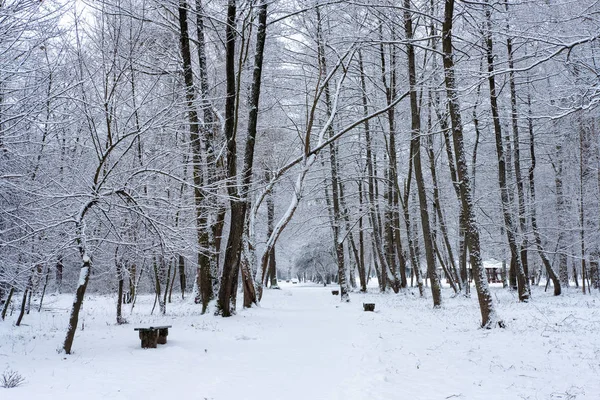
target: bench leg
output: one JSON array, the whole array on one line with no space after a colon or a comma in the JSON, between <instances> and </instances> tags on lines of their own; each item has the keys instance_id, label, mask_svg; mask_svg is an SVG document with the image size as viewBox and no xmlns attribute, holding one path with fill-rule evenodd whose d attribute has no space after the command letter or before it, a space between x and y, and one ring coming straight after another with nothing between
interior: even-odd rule
<instances>
[{"instance_id":1,"label":"bench leg","mask_svg":"<svg viewBox=\"0 0 600 400\"><path fill-rule=\"evenodd\" d=\"M158 336L157 343L160 344L165 344L167 343L168 329L169 328L165 328L163 329L159 329L158 332Z\"/></svg>"},{"instance_id":2,"label":"bench leg","mask_svg":"<svg viewBox=\"0 0 600 400\"><path fill-rule=\"evenodd\" d=\"M141 347L144 348L157 348L158 331L154 330L149 330L147 331L141 331L139 332L139 336L141 340Z\"/></svg>"}]
</instances>

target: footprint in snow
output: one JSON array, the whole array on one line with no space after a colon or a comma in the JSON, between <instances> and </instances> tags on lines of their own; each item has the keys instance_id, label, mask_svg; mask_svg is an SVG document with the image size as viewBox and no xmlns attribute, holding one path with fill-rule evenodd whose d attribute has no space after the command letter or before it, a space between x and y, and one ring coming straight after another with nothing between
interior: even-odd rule
<instances>
[{"instance_id":1,"label":"footprint in snow","mask_svg":"<svg viewBox=\"0 0 600 400\"><path fill-rule=\"evenodd\" d=\"M237 340L256 340L258 339L254 337L250 337L245 335L239 335L234 338Z\"/></svg>"}]
</instances>

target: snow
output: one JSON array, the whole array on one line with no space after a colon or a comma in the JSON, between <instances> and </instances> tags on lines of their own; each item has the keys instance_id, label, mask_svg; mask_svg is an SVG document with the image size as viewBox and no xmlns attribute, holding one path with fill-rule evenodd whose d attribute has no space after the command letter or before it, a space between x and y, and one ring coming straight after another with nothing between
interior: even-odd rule
<instances>
[{"instance_id":1,"label":"snow","mask_svg":"<svg viewBox=\"0 0 600 400\"><path fill-rule=\"evenodd\" d=\"M78 280L78 286L83 286L85 283L85 281L89 274L89 266L85 266L80 269L79 279ZM89 263L89 257L87 262L84 258L84 263ZM88 256L83 256L86 257Z\"/></svg>"},{"instance_id":2,"label":"snow","mask_svg":"<svg viewBox=\"0 0 600 400\"><path fill-rule=\"evenodd\" d=\"M492 285L491 289L499 313L508 325L506 329L479 330L480 317L476 298L450 298L451 290L443 289L445 300L443 309L432 310L431 299L418 299L417 289L402 294L357 293L351 293L352 303L340 303L339 296L331 296L331 289L336 287L281 282L282 290L266 290L261 308L241 310L232 318L198 315L199 307L186 300L167 304L167 316L149 315L153 296L140 296L132 315L129 306L123 306L129 325L116 325L114 297L86 296L78 329L71 357L58 353L66 330L71 295L46 296L44 312L25 316L22 327L15 327L16 312L0 325L0 372L11 368L26 377L26 383L15 389L0 389L0 399L153 399L174 398L227 400L246 399L326 400L346 399L600 399L600 298L597 293L585 296L571 288L565 296L555 297L535 287L531 303L517 303L515 294ZM137 333L132 328L152 324L170 324L168 343L155 349L141 349ZM362 302L376 302L376 312L362 312Z\"/></svg>"}]
</instances>

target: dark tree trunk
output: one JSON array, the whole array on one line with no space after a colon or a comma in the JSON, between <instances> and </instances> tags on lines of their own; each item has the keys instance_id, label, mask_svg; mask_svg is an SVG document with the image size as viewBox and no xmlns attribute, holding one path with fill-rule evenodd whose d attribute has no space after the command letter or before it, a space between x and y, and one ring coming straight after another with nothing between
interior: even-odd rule
<instances>
[{"instance_id":1,"label":"dark tree trunk","mask_svg":"<svg viewBox=\"0 0 600 400\"><path fill-rule=\"evenodd\" d=\"M373 156L372 151L372 141L369 120L364 121L367 174L367 180L368 184L367 191L368 208L369 219L372 231L371 237L373 242L374 258L376 257L380 268L376 268L379 285L382 292L385 292L386 282L385 276L387 269L387 263L382 251L382 244L378 221L377 219L375 177ZM366 86L366 81L362 58L362 52L359 51L359 64L362 94L363 112L365 118L368 114L368 105Z\"/></svg>"},{"instance_id":2,"label":"dark tree trunk","mask_svg":"<svg viewBox=\"0 0 600 400\"><path fill-rule=\"evenodd\" d=\"M194 86L187 17L187 4L186 0L180 0L179 7L180 47L183 62L184 78L186 89L186 103L188 114L190 138L192 151L194 194L196 213L196 226L198 250L197 257L198 266L197 279L197 285L202 305L202 313L206 312L209 302L213 297L210 264L210 260L206 253L205 249L209 248L209 239L206 214L203 209L204 195L202 190L203 182L203 173L201 169L202 161L202 148L199 127L199 120L195 104L196 95Z\"/></svg>"},{"instance_id":3,"label":"dark tree trunk","mask_svg":"<svg viewBox=\"0 0 600 400\"><path fill-rule=\"evenodd\" d=\"M333 141L329 146L331 181L331 189L332 221L333 237L336 255L338 270L338 276L340 288L340 295L341 301L349 302L349 288L346 279L346 269L344 249L342 234L343 217L341 216L340 194L339 169L337 159L337 144ZM317 26L317 42L319 62L320 68L323 75L328 76L325 54L325 46L322 29L322 23L320 11L320 7L316 6ZM325 104L328 117L333 113L330 89L328 80L324 84ZM333 137L334 133L331 123L328 128L329 138Z\"/></svg>"},{"instance_id":4,"label":"dark tree trunk","mask_svg":"<svg viewBox=\"0 0 600 400\"><path fill-rule=\"evenodd\" d=\"M273 194L271 191L267 196L267 240L272 234L274 229L275 217L275 210L273 198ZM273 247L269 255L269 272L271 288L279 288L277 281L276 256L275 247Z\"/></svg>"},{"instance_id":5,"label":"dark tree trunk","mask_svg":"<svg viewBox=\"0 0 600 400\"><path fill-rule=\"evenodd\" d=\"M554 295L557 296L561 294L561 284L559 279L552 267L543 247L542 242L537 223L537 212L536 195L535 176L536 158L534 137L533 120L531 117L531 104L530 95L528 92L528 98L529 114L528 121L530 145L530 154L531 162L528 173L531 202L531 223L536 245L539 255L546 270L548 277L552 280L554 289Z\"/></svg>"},{"instance_id":6,"label":"dark tree trunk","mask_svg":"<svg viewBox=\"0 0 600 400\"><path fill-rule=\"evenodd\" d=\"M83 252L82 259L82 266L80 272L78 285L69 320L69 323L65 340L63 345L63 349L66 354L71 354L71 351L74 338L78 323L79 312L82 306L85 293L88 283L92 264L90 258Z\"/></svg>"},{"instance_id":7,"label":"dark tree trunk","mask_svg":"<svg viewBox=\"0 0 600 400\"><path fill-rule=\"evenodd\" d=\"M238 198L238 194L235 182L237 178L237 145L235 135L235 108L236 86L235 63L236 19L236 0L228 0L226 28L226 64L225 68L226 80L225 123L224 129L227 143L226 147L227 161L227 178L235 181L228 184L227 189L230 200L230 229L225 254L222 272L221 284L218 297L217 312L225 317L232 316L232 300L237 289L237 281L241 249L245 211L245 202Z\"/></svg>"},{"instance_id":8,"label":"dark tree trunk","mask_svg":"<svg viewBox=\"0 0 600 400\"><path fill-rule=\"evenodd\" d=\"M14 287L11 286L7 297L5 301L1 316L2 320L5 320L6 315L15 290Z\"/></svg>"},{"instance_id":9,"label":"dark tree trunk","mask_svg":"<svg viewBox=\"0 0 600 400\"><path fill-rule=\"evenodd\" d=\"M412 160L414 156L414 149L411 145L410 150L408 172L407 177L402 205L407 235L407 238L412 267L412 272L417 282L419 293L422 298L425 294L425 291L423 281L421 274L420 265L417 252L418 250L418 246L415 242L410 215L409 202L411 187L413 165ZM411 287L412 285L412 277L411 279Z\"/></svg>"},{"instance_id":10,"label":"dark tree trunk","mask_svg":"<svg viewBox=\"0 0 600 400\"><path fill-rule=\"evenodd\" d=\"M124 283L123 268L122 262L118 261L116 265L117 278L118 282L117 296L116 315L116 321L118 325L126 323L126 322L122 316L123 292Z\"/></svg>"},{"instance_id":11,"label":"dark tree trunk","mask_svg":"<svg viewBox=\"0 0 600 400\"><path fill-rule=\"evenodd\" d=\"M586 172L585 159L590 156L584 152L585 141L584 136L584 131L580 120L579 135L579 176L579 220L581 260L582 282L582 290L584 295L586 292L586 282L587 284L587 290L589 293L589 280L586 263L585 229L584 208L584 183Z\"/></svg>"},{"instance_id":12,"label":"dark tree trunk","mask_svg":"<svg viewBox=\"0 0 600 400\"><path fill-rule=\"evenodd\" d=\"M64 266L63 265L63 260L62 255L59 255L55 267L55 273L56 287L58 294L62 293L63 270Z\"/></svg>"},{"instance_id":13,"label":"dark tree trunk","mask_svg":"<svg viewBox=\"0 0 600 400\"><path fill-rule=\"evenodd\" d=\"M455 79L455 70L452 40L452 31L454 11L454 0L446 0L445 5L442 35L443 62L448 105L452 126L452 136L454 144L454 150L456 155L458 184L465 223L470 249L470 257L482 318L482 327L491 328L497 325L503 326L502 321L498 320L488 286L486 274L481 260L479 229L476 219L472 197L470 179L464 151L463 129L460 111L457 86Z\"/></svg>"},{"instance_id":14,"label":"dark tree trunk","mask_svg":"<svg viewBox=\"0 0 600 400\"><path fill-rule=\"evenodd\" d=\"M405 9L404 14L405 30L407 41L407 52L411 111L411 147L413 155L412 160L414 167L419 202L424 245L425 249L428 275L431 282L431 286L434 308L441 307L442 302L440 282L436 270L435 256L433 247L426 192L421 162L421 146L420 137L421 133L420 118L420 112L418 104L416 84L416 70L414 48L411 42L413 36L412 17L410 10L410 0L405 0L404 5Z\"/></svg>"},{"instance_id":15,"label":"dark tree trunk","mask_svg":"<svg viewBox=\"0 0 600 400\"><path fill-rule=\"evenodd\" d=\"M162 316L166 314L166 305L164 300L162 296L162 292L161 277L164 273L164 259L162 255L157 257L155 256L153 261L154 277L155 298L155 302L158 301L159 305L159 310ZM167 290L165 287L165 291Z\"/></svg>"},{"instance_id":16,"label":"dark tree trunk","mask_svg":"<svg viewBox=\"0 0 600 400\"><path fill-rule=\"evenodd\" d=\"M519 247L517 243L517 228L513 221L511 213L511 203L509 197L509 191L507 183L506 160L502 135L497 99L494 70L494 62L493 43L491 31L491 12L488 6L486 10L487 29L485 37L488 71L488 79L490 95L490 102L496 142L496 148L498 164L498 179L501 197L501 201L504 218L506 232L512 260L514 260L517 275L518 291L520 301L527 301L530 296L530 292L527 278L524 271Z\"/></svg>"},{"instance_id":17,"label":"dark tree trunk","mask_svg":"<svg viewBox=\"0 0 600 400\"><path fill-rule=\"evenodd\" d=\"M466 222L462 206L455 157L453 150L450 132L451 128L448 124L446 117L439 110L439 100L436 94L434 98L436 106L435 108L438 120L443 136L447 157L450 176L461 210L460 210L458 223L459 227L459 265L460 281L462 281L466 296L470 296L470 282L467 267L468 239L466 233Z\"/></svg>"},{"instance_id":18,"label":"dark tree trunk","mask_svg":"<svg viewBox=\"0 0 600 400\"><path fill-rule=\"evenodd\" d=\"M27 300L28 296L32 290L32 276L30 275L27 285L23 293L23 296L19 315L15 324L16 326L20 326L20 325L25 313Z\"/></svg>"},{"instance_id":19,"label":"dark tree trunk","mask_svg":"<svg viewBox=\"0 0 600 400\"><path fill-rule=\"evenodd\" d=\"M364 197L362 180L358 182L359 199L359 203L360 215L358 223L359 229L359 251L358 270L361 292L367 292L367 278L365 270L365 253L364 242L363 219L363 213Z\"/></svg>"},{"instance_id":20,"label":"dark tree trunk","mask_svg":"<svg viewBox=\"0 0 600 400\"><path fill-rule=\"evenodd\" d=\"M522 239L520 247L521 251L520 258L523 265L523 269L526 279L529 275L528 260L528 245L527 231L525 201L524 184L521 171L520 152L520 144L518 118L517 96L516 89L514 69L512 38L507 36L507 45L509 76L509 82L511 102L511 123L513 135L513 158L518 201L518 207L519 225L521 229ZM508 13L508 0L505 0L505 5Z\"/></svg>"},{"instance_id":21,"label":"dark tree trunk","mask_svg":"<svg viewBox=\"0 0 600 400\"><path fill-rule=\"evenodd\" d=\"M166 305L168 301L170 304L170 294L173 283L173 281L171 278L171 274L172 268L174 271L174 265L173 261L170 261L166 264L168 265L166 273L164 273L164 276L166 280L165 285L165 291L163 297L163 304L165 304L165 308L166 310ZM164 269L164 260L162 264L163 266Z\"/></svg>"},{"instance_id":22,"label":"dark tree trunk","mask_svg":"<svg viewBox=\"0 0 600 400\"><path fill-rule=\"evenodd\" d=\"M247 135L244 158L244 167L242 179L241 196L246 202L246 207L249 207L248 193L250 189L252 179L255 145L257 131L261 89L264 52L266 40L267 16L268 4L267 0L260 0L257 12L258 25L256 33L256 46L254 56L254 65L250 95L248 103L249 109ZM244 281L247 286L248 298L244 303L244 307L250 307L252 303L257 304L262 295L263 282L265 282L265 275L268 269L268 264L262 267L262 274L260 282L253 282L252 272L249 266L244 275ZM246 218L246 210L244 209L243 217ZM267 256L272 254L270 249Z\"/></svg>"},{"instance_id":23,"label":"dark tree trunk","mask_svg":"<svg viewBox=\"0 0 600 400\"><path fill-rule=\"evenodd\" d=\"M389 77L390 81L388 86L386 63L383 42L382 24L380 26L380 61L382 81L386 96L386 103L389 108L387 112L388 132L388 137L389 141L387 145L388 160L386 186L384 193L384 198L386 206L385 212L383 213L384 221L383 225L384 229L384 251L387 265L391 274L390 282L395 293L398 293L402 285L401 278L398 270L396 248L395 244L396 240L400 240L399 231L394 229L394 215L398 208L398 196L396 192L397 184L397 164L396 143L395 120L395 107L389 107L396 96L396 50L394 44L390 45L390 66ZM391 29L391 41L395 41L395 32L393 26Z\"/></svg>"},{"instance_id":24,"label":"dark tree trunk","mask_svg":"<svg viewBox=\"0 0 600 400\"><path fill-rule=\"evenodd\" d=\"M185 299L186 282L185 265L185 259L183 255L179 255L178 260L179 276L179 280L181 292L182 299Z\"/></svg>"},{"instance_id":25,"label":"dark tree trunk","mask_svg":"<svg viewBox=\"0 0 600 400\"><path fill-rule=\"evenodd\" d=\"M168 303L172 303L172 294L175 284L178 267L177 269L177 260L173 259L172 264L172 273L169 286Z\"/></svg>"},{"instance_id":26,"label":"dark tree trunk","mask_svg":"<svg viewBox=\"0 0 600 400\"><path fill-rule=\"evenodd\" d=\"M50 274L51 272L50 267L48 267L45 274L44 275L44 283L42 289L39 306L38 307L38 312L40 312L42 308L45 295L47 287L49 282Z\"/></svg>"},{"instance_id":27,"label":"dark tree trunk","mask_svg":"<svg viewBox=\"0 0 600 400\"><path fill-rule=\"evenodd\" d=\"M221 287L219 293L218 305L220 314L226 317L231 315L231 306L235 296L242 246L242 238L246 216L247 202L247 193L250 188L252 176L255 144L257 129L262 73L264 48L266 40L267 0L261 0L257 11L258 17L258 23L252 85L249 100L248 129L244 157L244 165L242 173L242 181L240 193L233 184L228 186L228 193L231 199L231 214L230 231L225 256ZM226 33L226 75L227 91L225 121L225 132L227 140L227 179L236 181L236 163L235 108L236 81L234 60L235 52L235 30L236 0L229 0ZM260 282L252 283L252 276L247 267L243 272L244 284L248 295L244 304L247 308L262 296L262 284L268 263L264 264Z\"/></svg>"},{"instance_id":28,"label":"dark tree trunk","mask_svg":"<svg viewBox=\"0 0 600 400\"><path fill-rule=\"evenodd\" d=\"M557 151L557 161L553 164L555 175L556 210L557 214L559 232L557 245L559 268L558 267L561 286L565 289L569 287L568 259L567 254L568 248L567 225L566 216L567 210L563 188L563 163L562 144L558 144L556 147Z\"/></svg>"},{"instance_id":29,"label":"dark tree trunk","mask_svg":"<svg viewBox=\"0 0 600 400\"><path fill-rule=\"evenodd\" d=\"M462 290L464 286L464 282L460 279L460 275L456 263L453 250L450 241L447 226L445 220L445 216L442 210L437 177L437 172L435 162L435 157L433 149L433 139L431 135L428 138L428 144L427 151L430 164L430 169L433 185L434 210L437 214L442 237L448 256L450 267L448 273L453 286L455 282L458 284L458 291Z\"/></svg>"},{"instance_id":30,"label":"dark tree trunk","mask_svg":"<svg viewBox=\"0 0 600 400\"><path fill-rule=\"evenodd\" d=\"M137 268L135 263L132 263L129 267L129 297L131 302L133 302L135 298L137 285L136 280L137 272Z\"/></svg>"}]
</instances>

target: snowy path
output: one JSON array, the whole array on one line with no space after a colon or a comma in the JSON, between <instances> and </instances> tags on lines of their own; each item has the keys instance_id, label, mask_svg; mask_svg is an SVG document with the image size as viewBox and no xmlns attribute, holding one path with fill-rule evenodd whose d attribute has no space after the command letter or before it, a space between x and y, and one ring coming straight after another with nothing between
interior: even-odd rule
<instances>
[{"instance_id":1,"label":"snowy path","mask_svg":"<svg viewBox=\"0 0 600 400\"><path fill-rule=\"evenodd\" d=\"M65 332L67 296L52 298L47 305L55 312L33 313L23 320L28 326L11 327L12 320L0 324L0 372L7 368L17 370L27 378L27 384L12 390L0 389L0 399L169 399L260 400L459 399L600 399L600 312L598 295L584 297L574 292L558 300L542 292L537 293L530 304L517 304L508 292L496 290L501 315L508 321L508 329L487 331L476 328L479 316L474 299L446 299L443 310L431 310L430 300L418 299L411 295L352 294L352 303L342 305L327 287L289 285L280 291L267 291L261 308L240 311L237 316L227 319L195 315L197 307L186 302L169 304L167 317L149 316L151 298L143 298L128 318L131 324L120 326L113 325L114 305L111 299L97 297L86 300L84 315L85 330L76 337L73 356L56 353ZM141 350L133 326L157 322L173 324L167 344L155 350ZM362 301L377 302L377 313L362 312Z\"/></svg>"}]
</instances>

